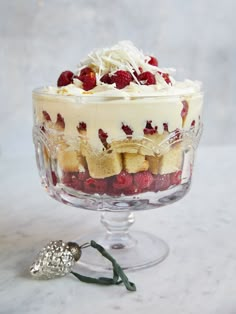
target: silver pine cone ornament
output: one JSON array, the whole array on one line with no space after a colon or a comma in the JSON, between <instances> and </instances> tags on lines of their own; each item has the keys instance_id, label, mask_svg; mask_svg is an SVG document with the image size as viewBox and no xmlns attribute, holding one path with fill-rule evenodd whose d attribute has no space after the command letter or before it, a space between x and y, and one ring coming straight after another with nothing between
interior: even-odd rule
<instances>
[{"instance_id":1,"label":"silver pine cone ornament","mask_svg":"<svg viewBox=\"0 0 236 314\"><path fill-rule=\"evenodd\" d=\"M39 253L35 261L32 265L30 269L31 275L39 279L50 279L64 276L72 271L72 267L73 267L76 261L78 261L81 255L81 249L78 244L71 242L66 243L61 240L56 241L52 241L45 246Z\"/></svg>"}]
</instances>

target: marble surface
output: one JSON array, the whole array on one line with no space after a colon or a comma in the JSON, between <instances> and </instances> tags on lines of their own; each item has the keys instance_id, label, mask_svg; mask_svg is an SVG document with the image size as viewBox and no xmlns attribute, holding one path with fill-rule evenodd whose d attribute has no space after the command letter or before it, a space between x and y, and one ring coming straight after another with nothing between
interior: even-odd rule
<instances>
[{"instance_id":1,"label":"marble surface","mask_svg":"<svg viewBox=\"0 0 236 314\"><path fill-rule=\"evenodd\" d=\"M236 286L236 212L235 207L236 199L235 186L236 164L236 147L232 146L223 147L199 147L192 188L188 195L177 203L160 209L137 213L134 229L147 230L163 238L169 243L170 253L167 259L159 265L145 270L129 273L130 280L137 284L137 292L129 293L122 286L102 287L81 283L71 276L51 281L39 281L31 279L27 271L37 251L51 239L71 240L93 228L99 228L99 214L63 205L49 198L40 186L33 155L0 156L0 172L1 176L0 205L1 210L0 227L0 314L61 313L67 314L80 313L121 313L202 314L236 314L236 300L235 296Z\"/></svg>"}]
</instances>

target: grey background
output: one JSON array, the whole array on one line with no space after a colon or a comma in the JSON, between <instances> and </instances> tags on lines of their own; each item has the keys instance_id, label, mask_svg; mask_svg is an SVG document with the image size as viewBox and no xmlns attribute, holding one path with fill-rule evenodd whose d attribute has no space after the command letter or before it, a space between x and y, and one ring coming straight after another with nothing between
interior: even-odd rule
<instances>
[{"instance_id":1,"label":"grey background","mask_svg":"<svg viewBox=\"0 0 236 314\"><path fill-rule=\"evenodd\" d=\"M0 87L1 103L0 144L1 154L10 154L14 151L24 154L33 152L31 136L32 120L31 97L31 90L35 87L51 83L55 83L60 72L66 69L74 70L80 59L84 57L92 48L107 46L115 43L119 40L130 39L142 50L157 56L161 65L175 67L179 72L181 77L202 80L205 93L205 106L204 115L205 127L201 145L235 144L236 103L236 43L235 39L236 25L234 16L236 11L236 1L232 0L219 1L211 0L148 0L144 1L130 0L119 0L115 1L103 0L96 1L66 0L31 0L0 0Z\"/></svg>"}]
</instances>

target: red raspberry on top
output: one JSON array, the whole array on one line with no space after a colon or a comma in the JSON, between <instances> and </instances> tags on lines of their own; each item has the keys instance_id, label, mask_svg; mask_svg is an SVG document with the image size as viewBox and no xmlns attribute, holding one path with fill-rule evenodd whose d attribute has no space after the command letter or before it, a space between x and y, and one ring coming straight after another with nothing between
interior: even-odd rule
<instances>
[{"instance_id":1,"label":"red raspberry on top","mask_svg":"<svg viewBox=\"0 0 236 314\"><path fill-rule=\"evenodd\" d=\"M59 77L57 81L57 86L59 87L66 86L72 83L73 81L73 76L74 76L73 72L67 70L67 71L62 72Z\"/></svg>"},{"instance_id":2,"label":"red raspberry on top","mask_svg":"<svg viewBox=\"0 0 236 314\"><path fill-rule=\"evenodd\" d=\"M79 80L82 81L83 84L82 85L83 89L87 91L93 89L96 85L96 76L94 72L90 67L85 67L87 68L82 69L79 76L78 77Z\"/></svg>"},{"instance_id":3,"label":"red raspberry on top","mask_svg":"<svg viewBox=\"0 0 236 314\"><path fill-rule=\"evenodd\" d=\"M149 59L148 64L155 66L158 66L158 61L155 57L151 56L148 57L150 57L150 61Z\"/></svg>"},{"instance_id":4,"label":"red raspberry on top","mask_svg":"<svg viewBox=\"0 0 236 314\"><path fill-rule=\"evenodd\" d=\"M170 81L169 74L167 73L163 73L158 71L158 72L164 79L167 84L172 84L171 79Z\"/></svg>"},{"instance_id":5,"label":"red raspberry on top","mask_svg":"<svg viewBox=\"0 0 236 314\"><path fill-rule=\"evenodd\" d=\"M138 76L138 79L141 85L152 85L156 84L156 80L154 75L151 72L147 71L142 73Z\"/></svg>"},{"instance_id":6,"label":"red raspberry on top","mask_svg":"<svg viewBox=\"0 0 236 314\"><path fill-rule=\"evenodd\" d=\"M112 84L111 78L109 74L110 73L108 73L104 74L101 78L100 81L107 84Z\"/></svg>"},{"instance_id":7,"label":"red raspberry on top","mask_svg":"<svg viewBox=\"0 0 236 314\"><path fill-rule=\"evenodd\" d=\"M80 71L80 73L78 77L79 80L83 81L83 77L91 73L92 72L94 71L89 67L86 67L84 68Z\"/></svg>"},{"instance_id":8,"label":"red raspberry on top","mask_svg":"<svg viewBox=\"0 0 236 314\"><path fill-rule=\"evenodd\" d=\"M121 70L117 70L111 77L111 82L112 84L115 83L117 89L122 89L128 85L129 85L132 80L132 75L127 71Z\"/></svg>"}]
</instances>

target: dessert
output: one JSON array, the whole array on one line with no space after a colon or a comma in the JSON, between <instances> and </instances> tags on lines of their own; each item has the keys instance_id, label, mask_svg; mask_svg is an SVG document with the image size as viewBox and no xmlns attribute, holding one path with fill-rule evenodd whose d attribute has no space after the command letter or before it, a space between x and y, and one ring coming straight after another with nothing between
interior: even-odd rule
<instances>
[{"instance_id":1,"label":"dessert","mask_svg":"<svg viewBox=\"0 0 236 314\"><path fill-rule=\"evenodd\" d=\"M145 55L129 42L125 41L119 43L111 48L99 49L89 54L87 58L80 63L77 72L67 71L62 72L57 81L57 86L50 86L35 90L33 94L34 112L35 119L41 133L46 139L43 148L44 163L48 170L47 175L55 187L59 187L75 193L95 194L113 196L129 196L149 192L158 193L182 184L185 153L189 146L189 138L186 134L196 135L201 126L202 96L199 82L187 80L179 83L173 79L174 69L159 67L157 59L153 56Z\"/></svg>"}]
</instances>

